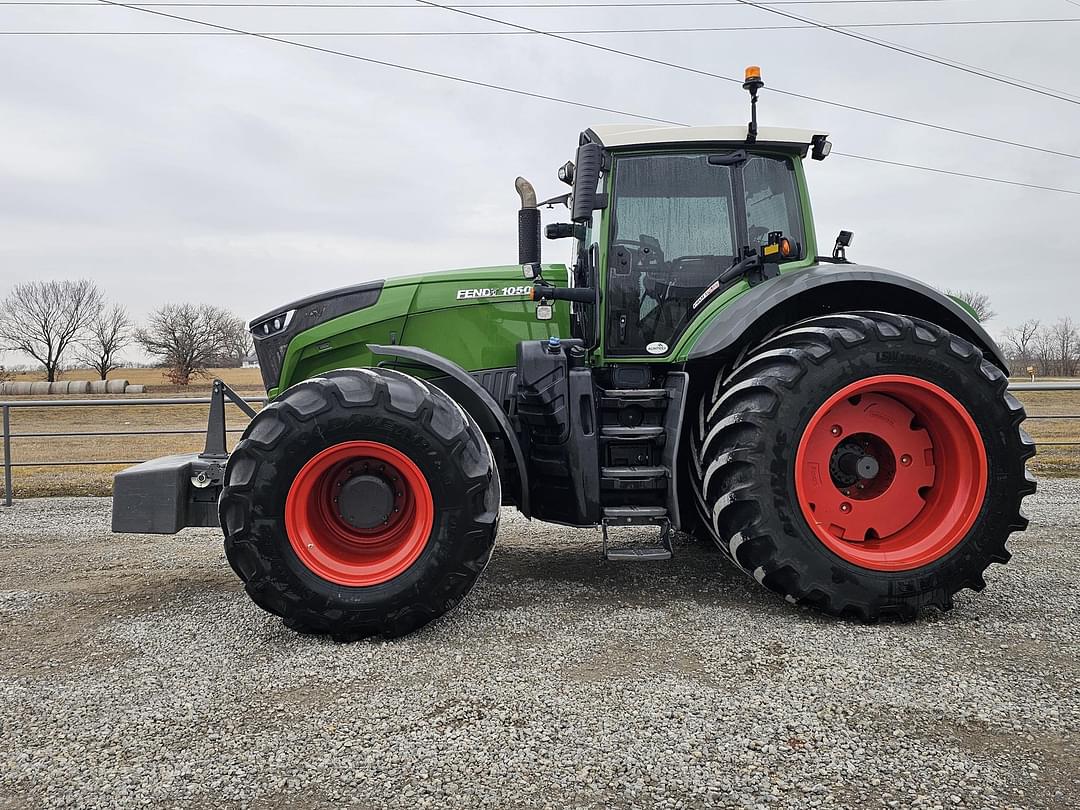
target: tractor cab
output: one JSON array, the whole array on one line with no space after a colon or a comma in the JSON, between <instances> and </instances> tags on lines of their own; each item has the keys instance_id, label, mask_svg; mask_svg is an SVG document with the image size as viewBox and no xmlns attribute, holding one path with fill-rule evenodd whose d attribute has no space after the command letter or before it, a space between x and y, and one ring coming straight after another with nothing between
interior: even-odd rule
<instances>
[{"instance_id":1,"label":"tractor cab","mask_svg":"<svg viewBox=\"0 0 1080 810\"><path fill-rule=\"evenodd\" d=\"M744 85L751 95L751 120L747 126L681 126L621 124L592 127L581 134L575 161L561 166L558 178L572 187L571 194L547 202L565 201L573 222L548 225L547 238L575 238L571 291L550 290L539 277L537 316L551 318L550 300L573 300L572 334L587 345L600 361L676 361L698 322L705 322L729 290L744 290L787 271L808 267L815 261L817 247L802 161L809 154L818 161L828 156L832 146L823 132L785 128L758 128L756 95L764 85L758 67L749 67ZM539 214L531 184L518 177L523 210L519 213L519 256L526 278L537 278L540 265Z\"/></svg>"},{"instance_id":2,"label":"tractor cab","mask_svg":"<svg viewBox=\"0 0 1080 810\"><path fill-rule=\"evenodd\" d=\"M576 235L572 278L574 286L601 289L602 316L592 317L575 304L574 335L590 342L605 359L668 358L702 311L725 290L741 283L753 286L784 271L810 265L817 250L801 159L813 149L817 155L825 151L826 135L812 131L763 128L754 143L747 143L747 127L681 127L612 125L595 127L583 133L577 164L599 158L600 178L584 172L573 173L573 215L579 228L549 228L549 236Z\"/></svg>"}]
</instances>

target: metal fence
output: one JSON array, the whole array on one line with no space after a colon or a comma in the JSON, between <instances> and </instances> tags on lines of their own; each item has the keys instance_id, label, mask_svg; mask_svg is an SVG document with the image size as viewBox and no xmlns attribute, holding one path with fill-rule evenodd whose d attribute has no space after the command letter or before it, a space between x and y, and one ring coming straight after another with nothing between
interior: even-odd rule
<instances>
[{"instance_id":1,"label":"metal fence","mask_svg":"<svg viewBox=\"0 0 1080 810\"><path fill-rule=\"evenodd\" d=\"M106 459L51 461L36 460L14 460L11 445L13 439L36 439L55 440L77 438L189 435L203 435L206 431L200 428L176 430L153 430L13 433L11 427L12 412L21 409L66 408L154 407L208 405L213 401L210 397L178 397L174 398L138 398L50 400L17 400L1 401L4 481L4 504L11 507L13 498L12 479L13 469L19 467L70 467L138 464L148 459ZM1016 392L1045 392L1080 391L1080 383L1049 382L1045 383L1012 383L1009 390ZM1080 414L1028 415L1029 420L1080 420ZM1062 447L1080 446L1080 441L1040 441L1038 445ZM243 397L244 402L262 404L267 403L267 396ZM242 428L227 429L226 433L240 433Z\"/></svg>"},{"instance_id":2,"label":"metal fence","mask_svg":"<svg viewBox=\"0 0 1080 810\"><path fill-rule=\"evenodd\" d=\"M172 430L127 430L60 432L11 432L12 412L21 409L70 408L149 407L211 405L211 397L134 398L97 399L15 400L0 401L0 416L2 423L3 464L4 472L4 504L11 507L13 496L13 469L19 467L63 467L128 465L140 463L148 459L104 459L55 461L33 460L14 460L12 450L12 439L35 439L54 440L78 438L196 435L205 435L207 431L203 428ZM267 402L267 396L243 397L247 403L263 404ZM242 429L226 429L226 433L240 433Z\"/></svg>"}]
</instances>

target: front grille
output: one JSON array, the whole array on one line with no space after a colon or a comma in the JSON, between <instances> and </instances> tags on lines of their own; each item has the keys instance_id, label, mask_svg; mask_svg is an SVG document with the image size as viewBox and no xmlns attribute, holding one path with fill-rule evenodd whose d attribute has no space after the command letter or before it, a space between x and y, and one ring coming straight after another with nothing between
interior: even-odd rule
<instances>
[{"instance_id":1,"label":"front grille","mask_svg":"<svg viewBox=\"0 0 1080 810\"><path fill-rule=\"evenodd\" d=\"M378 281L332 290L299 300L251 321L249 326L254 342L264 386L268 391L279 386L284 359L290 342L297 335L313 327L348 313L369 307L378 302L384 281Z\"/></svg>"}]
</instances>

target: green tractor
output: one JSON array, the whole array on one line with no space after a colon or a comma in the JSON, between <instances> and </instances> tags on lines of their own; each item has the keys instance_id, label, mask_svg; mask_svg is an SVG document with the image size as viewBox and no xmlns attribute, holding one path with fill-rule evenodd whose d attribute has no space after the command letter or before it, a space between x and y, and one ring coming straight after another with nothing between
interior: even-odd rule
<instances>
[{"instance_id":1,"label":"green tractor","mask_svg":"<svg viewBox=\"0 0 1080 810\"><path fill-rule=\"evenodd\" d=\"M756 102L748 127L597 126L582 132L575 158L557 171L571 192L539 204L531 185L519 177L519 264L372 281L307 297L250 322L270 403L254 416L231 455L225 451L224 399L246 405L221 383L215 383L206 452L150 461L116 475L113 530L172 534L186 526L222 526L228 560L255 602L294 629L346 639L407 634L449 611L467 595L492 556L502 504L540 521L600 529L607 560L668 560L675 530L715 543L733 564L790 602L865 621L914 618L925 607L948 610L957 590L983 588L986 567L1009 560L1006 538L1028 526L1020 504L1036 488L1024 465L1036 449L1021 427L1025 410L1007 391L1007 363L990 337L962 304L909 277L847 261L851 234L842 231L829 257L819 255L802 161L827 157L832 146L823 132L757 127ZM573 240L572 265L540 264L540 207L567 206L570 221L546 226L547 238ZM609 528L631 526L638 543L619 546L609 538ZM745 84L755 103L761 76L751 69Z\"/></svg>"}]
</instances>

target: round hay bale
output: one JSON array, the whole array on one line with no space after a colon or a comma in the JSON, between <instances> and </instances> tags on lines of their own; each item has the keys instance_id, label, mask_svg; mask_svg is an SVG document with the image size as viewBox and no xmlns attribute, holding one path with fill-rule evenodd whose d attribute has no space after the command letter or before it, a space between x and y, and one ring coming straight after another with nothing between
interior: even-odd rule
<instances>
[{"instance_id":1,"label":"round hay bale","mask_svg":"<svg viewBox=\"0 0 1080 810\"><path fill-rule=\"evenodd\" d=\"M30 385L30 389L29 393L33 395L48 395L50 392L50 388L51 384L47 382L32 382Z\"/></svg>"},{"instance_id":2,"label":"round hay bale","mask_svg":"<svg viewBox=\"0 0 1080 810\"><path fill-rule=\"evenodd\" d=\"M135 384L131 385L127 385L125 390L125 394L141 394L145 393L145 386L141 384Z\"/></svg>"},{"instance_id":3,"label":"round hay bale","mask_svg":"<svg viewBox=\"0 0 1080 810\"><path fill-rule=\"evenodd\" d=\"M18 381L5 384L6 388L6 393L12 395L30 395L32 383L24 381Z\"/></svg>"},{"instance_id":4,"label":"round hay bale","mask_svg":"<svg viewBox=\"0 0 1080 810\"><path fill-rule=\"evenodd\" d=\"M108 380L106 383L106 392L113 394L123 394L128 386L127 380Z\"/></svg>"},{"instance_id":5,"label":"round hay bale","mask_svg":"<svg viewBox=\"0 0 1080 810\"><path fill-rule=\"evenodd\" d=\"M68 394L77 394L81 395L90 393L90 381L71 381L68 385Z\"/></svg>"},{"instance_id":6,"label":"round hay bale","mask_svg":"<svg viewBox=\"0 0 1080 810\"><path fill-rule=\"evenodd\" d=\"M51 395L60 395L68 393L69 386L69 382L65 381L58 382L49 383L48 393Z\"/></svg>"},{"instance_id":7,"label":"round hay bale","mask_svg":"<svg viewBox=\"0 0 1080 810\"><path fill-rule=\"evenodd\" d=\"M89 383L89 389L91 394L102 394L107 392L107 381L101 380L94 380Z\"/></svg>"}]
</instances>

